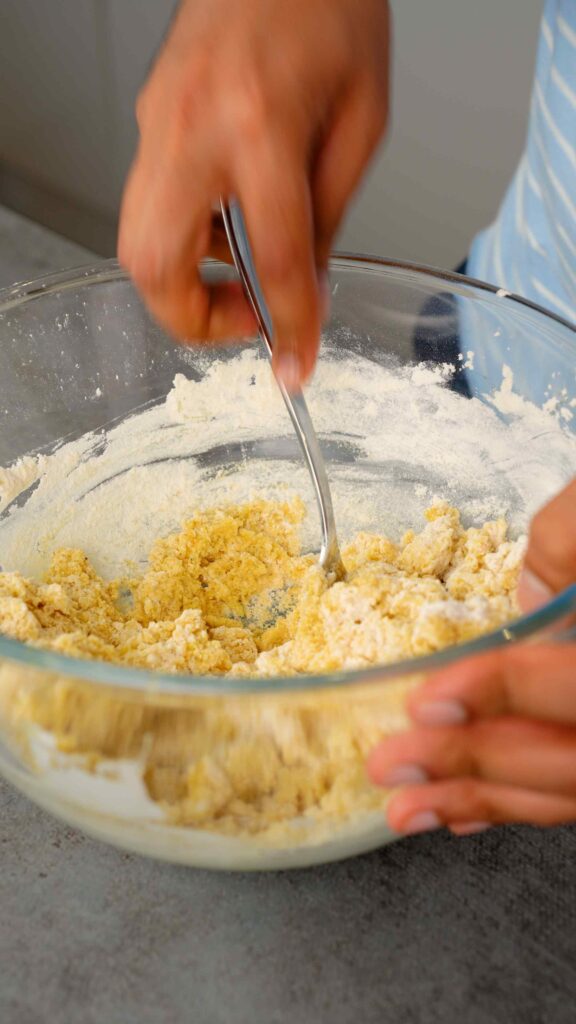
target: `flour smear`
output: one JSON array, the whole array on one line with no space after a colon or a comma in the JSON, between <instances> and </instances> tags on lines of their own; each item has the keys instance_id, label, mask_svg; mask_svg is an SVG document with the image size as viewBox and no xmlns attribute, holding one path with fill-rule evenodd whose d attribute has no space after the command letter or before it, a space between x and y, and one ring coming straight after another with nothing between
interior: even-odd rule
<instances>
[{"instance_id":1,"label":"flour smear","mask_svg":"<svg viewBox=\"0 0 576 1024\"><path fill-rule=\"evenodd\" d=\"M284 407L266 359L246 350L240 357L212 362L200 382L178 374L165 400L137 411L112 427L54 447L53 454L28 455L0 473L0 565L39 579L56 547L82 547L104 578L144 569L152 541L177 529L195 508L298 492L309 506L304 543L311 551L320 548L319 528L312 490ZM400 367L379 365L359 356L331 359L327 352L307 393L311 412L326 453L339 530L343 540L364 529L397 537L406 529L420 527L424 509L436 498L444 498L461 510L465 525L479 525L488 518L505 514L516 536L524 531L531 515L576 473L576 440L566 419L552 407L539 409L514 393L512 373L505 367L501 386L484 400L464 398L448 387L454 368L448 365Z\"/></svg>"}]
</instances>

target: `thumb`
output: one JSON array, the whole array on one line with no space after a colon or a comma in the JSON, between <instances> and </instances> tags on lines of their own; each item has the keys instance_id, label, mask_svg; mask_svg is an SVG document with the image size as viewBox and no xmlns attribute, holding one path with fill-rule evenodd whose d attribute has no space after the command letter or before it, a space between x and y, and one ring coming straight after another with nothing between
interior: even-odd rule
<instances>
[{"instance_id":1,"label":"thumb","mask_svg":"<svg viewBox=\"0 0 576 1024\"><path fill-rule=\"evenodd\" d=\"M538 512L531 523L528 545L518 589L519 604L524 612L530 612L543 605L557 593L576 582L576 478L564 490Z\"/></svg>"}]
</instances>

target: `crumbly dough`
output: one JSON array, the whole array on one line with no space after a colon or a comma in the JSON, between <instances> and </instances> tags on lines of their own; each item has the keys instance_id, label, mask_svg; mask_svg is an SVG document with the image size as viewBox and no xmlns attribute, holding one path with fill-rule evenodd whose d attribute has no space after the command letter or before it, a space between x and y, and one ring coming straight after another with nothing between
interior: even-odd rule
<instances>
[{"instance_id":1,"label":"crumbly dough","mask_svg":"<svg viewBox=\"0 0 576 1024\"><path fill-rule=\"evenodd\" d=\"M174 673L271 676L352 669L424 654L473 637L512 619L521 545L507 540L505 520L486 523L481 529L463 530L457 510L440 503L428 510L426 528L420 533L407 532L398 546L382 536L361 533L342 550L348 579L332 586L313 556L300 553L299 528L304 516L303 503L256 500L249 504L201 511L188 521L181 532L157 542L150 553L148 572L139 579L106 582L99 578L85 555L76 549L55 552L45 582L37 584L14 573L0 573L0 631L17 639L66 654Z\"/></svg>"},{"instance_id":2,"label":"crumbly dough","mask_svg":"<svg viewBox=\"0 0 576 1024\"><path fill-rule=\"evenodd\" d=\"M383 536L361 533L343 549L347 580L331 584L312 556L300 552L299 529L306 510L297 498L289 502L255 500L248 504L198 511L178 533L158 541L151 550L148 571L139 578L107 582L100 579L81 550L57 550L45 580L39 584L14 573L0 573L0 632L28 643L65 654L167 672L233 676L276 676L348 670L430 653L503 625L518 613L514 599L523 542L507 540L504 519L464 531L457 510L441 502L429 509L422 533L407 532L398 545ZM175 698L150 693L145 697L59 677L48 683L40 676L36 681L0 682L0 701L15 726L35 724L53 733L61 750L93 760L129 758L140 760L146 790L174 823L239 834L274 834L295 819L340 820L382 804L382 795L367 783L363 760L379 738L399 725L404 686L392 684L297 694Z\"/></svg>"}]
</instances>

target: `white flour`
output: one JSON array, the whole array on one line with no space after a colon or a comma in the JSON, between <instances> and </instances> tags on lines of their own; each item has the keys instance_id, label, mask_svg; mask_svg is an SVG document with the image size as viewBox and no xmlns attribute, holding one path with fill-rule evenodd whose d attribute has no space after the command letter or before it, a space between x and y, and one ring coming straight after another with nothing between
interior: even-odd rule
<instances>
[{"instance_id":1,"label":"white flour","mask_svg":"<svg viewBox=\"0 0 576 1024\"><path fill-rule=\"evenodd\" d=\"M277 494L278 488L299 492L311 504L305 541L312 549L319 546L318 523L310 485L282 402L266 361L250 350L238 358L215 361L199 383L178 374L166 401L136 412L105 433L88 434L46 456L24 458L0 473L0 510L8 508L0 522L0 561L2 568L37 577L43 573L53 550L61 546L82 548L106 578L143 565L153 540L178 528L194 507L243 500L255 494ZM552 410L540 410L514 393L511 373L505 368L502 386L485 402L461 397L447 387L452 371L451 366L399 368L381 366L359 356L337 361L326 355L307 394L313 419L326 448L339 529L343 539L362 529L397 534L420 524L422 512L434 497L443 497L460 508L468 525L499 514L507 515L516 534L524 529L531 514L576 473L576 438Z\"/></svg>"},{"instance_id":2,"label":"white flour","mask_svg":"<svg viewBox=\"0 0 576 1024\"><path fill-rule=\"evenodd\" d=\"M119 576L129 567L143 567L153 540L178 528L196 506L244 500L255 493L277 495L278 488L299 492L310 504L307 544L318 548L318 526L310 485L293 437L291 425L266 361L248 351L240 358L217 361L199 383L178 375L165 401L136 412L104 433L90 434L55 449L53 455L26 456L0 473L0 560L2 568L41 577L55 547L70 546L84 549L101 575ZM505 367L502 384L485 403L461 397L448 388L452 367L385 368L358 357L339 360L323 359L308 394L313 420L326 448L341 539L365 529L396 534L421 525L422 512L437 495L458 506L470 525L504 513L519 534L533 512L576 474L576 440L554 402L541 411L514 392L512 373ZM296 831L290 844L284 836L278 850L250 841L166 825L158 806L146 794L138 761L113 761L87 773L82 762L56 752L52 735L37 729L28 737L41 781L29 783L33 797L75 824L134 849L184 863L241 867L298 865L339 857L382 844L390 835L380 812L360 816L326 832ZM428 607L427 616L446 608Z\"/></svg>"}]
</instances>

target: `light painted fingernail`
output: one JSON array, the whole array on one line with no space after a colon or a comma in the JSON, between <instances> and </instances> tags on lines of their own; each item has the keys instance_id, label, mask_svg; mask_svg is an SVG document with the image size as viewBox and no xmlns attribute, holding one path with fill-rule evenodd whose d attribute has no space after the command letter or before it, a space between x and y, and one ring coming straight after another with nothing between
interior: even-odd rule
<instances>
[{"instance_id":1,"label":"light painted fingernail","mask_svg":"<svg viewBox=\"0 0 576 1024\"><path fill-rule=\"evenodd\" d=\"M463 704L456 700L448 699L420 703L414 710L413 717L417 723L427 726L442 726L462 724L468 719L469 715Z\"/></svg>"},{"instance_id":2,"label":"light painted fingernail","mask_svg":"<svg viewBox=\"0 0 576 1024\"><path fill-rule=\"evenodd\" d=\"M442 824L437 814L433 811L422 811L412 816L403 827L402 832L407 835L412 835L440 828Z\"/></svg>"},{"instance_id":3,"label":"light painted fingernail","mask_svg":"<svg viewBox=\"0 0 576 1024\"><path fill-rule=\"evenodd\" d=\"M402 764L391 769L380 781L381 785L392 788L409 785L415 785L422 784L428 781L428 775L420 766L413 764Z\"/></svg>"},{"instance_id":4,"label":"light painted fingernail","mask_svg":"<svg viewBox=\"0 0 576 1024\"><path fill-rule=\"evenodd\" d=\"M276 367L276 373L278 377L290 393L299 390L301 382L301 377L300 364L297 356L291 352L284 352L279 355Z\"/></svg>"},{"instance_id":5,"label":"light painted fingernail","mask_svg":"<svg viewBox=\"0 0 576 1024\"><path fill-rule=\"evenodd\" d=\"M464 823L451 826L451 830L455 835L462 836L470 835L482 832L488 830L491 826L491 822L474 821Z\"/></svg>"},{"instance_id":6,"label":"light painted fingernail","mask_svg":"<svg viewBox=\"0 0 576 1024\"><path fill-rule=\"evenodd\" d=\"M553 591L537 576L530 569L524 568L521 573L518 586L518 601L523 612L527 613L535 611L550 601L553 596Z\"/></svg>"}]
</instances>

